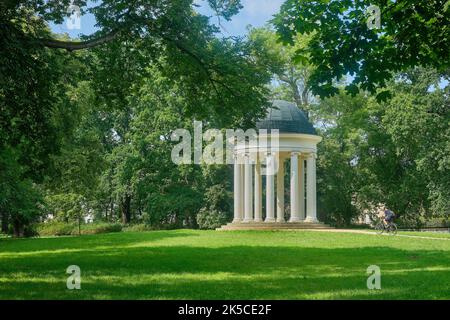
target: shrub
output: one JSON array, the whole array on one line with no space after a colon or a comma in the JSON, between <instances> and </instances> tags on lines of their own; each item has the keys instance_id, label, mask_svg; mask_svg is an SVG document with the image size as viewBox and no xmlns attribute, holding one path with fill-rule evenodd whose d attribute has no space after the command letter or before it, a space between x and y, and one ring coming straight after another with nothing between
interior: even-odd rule
<instances>
[{"instance_id":1,"label":"shrub","mask_svg":"<svg viewBox=\"0 0 450 320\"><path fill-rule=\"evenodd\" d=\"M428 227L432 228L435 227L450 227L450 221L445 219L446 218L431 218L426 221L425 226Z\"/></svg>"},{"instance_id":2,"label":"shrub","mask_svg":"<svg viewBox=\"0 0 450 320\"><path fill-rule=\"evenodd\" d=\"M201 209L197 215L197 225L198 223L200 229L215 229L220 227L226 223L228 219L227 214L223 212L216 210L211 210L211 211L204 208L202 209Z\"/></svg>"},{"instance_id":3,"label":"shrub","mask_svg":"<svg viewBox=\"0 0 450 320\"><path fill-rule=\"evenodd\" d=\"M21 156L20 151L4 145L2 140L0 143L0 212L2 212L2 231L7 231L16 237L33 236L35 233L31 225L39 220L44 207L44 200L42 194L42 190L32 180L24 178L27 170L20 163Z\"/></svg>"},{"instance_id":4,"label":"shrub","mask_svg":"<svg viewBox=\"0 0 450 320\"><path fill-rule=\"evenodd\" d=\"M204 200L204 205L197 214L196 219L198 225L200 229L215 229L220 227L226 223L231 220L231 193L227 191L223 185L218 184L210 187L205 191Z\"/></svg>"},{"instance_id":5,"label":"shrub","mask_svg":"<svg viewBox=\"0 0 450 320\"><path fill-rule=\"evenodd\" d=\"M84 234L97 234L106 233L121 232L122 230L122 225L118 223L94 223L90 224L86 224L82 225L81 229L81 233ZM77 234L77 232L79 231L75 230Z\"/></svg>"},{"instance_id":6,"label":"shrub","mask_svg":"<svg viewBox=\"0 0 450 320\"><path fill-rule=\"evenodd\" d=\"M415 216L411 215L402 216L397 220L395 221L399 228L412 229L435 228L446 228L450 227L450 222L444 218L440 217L425 217L418 215Z\"/></svg>"},{"instance_id":7,"label":"shrub","mask_svg":"<svg viewBox=\"0 0 450 320\"><path fill-rule=\"evenodd\" d=\"M42 236L54 236L75 235L79 235L78 224L76 223L68 223L56 221L49 221L51 222L39 223L36 229L38 234ZM117 223L95 223L91 224L81 224L81 234L94 234L107 233L118 232L122 231L122 225Z\"/></svg>"},{"instance_id":8,"label":"shrub","mask_svg":"<svg viewBox=\"0 0 450 320\"><path fill-rule=\"evenodd\" d=\"M38 234L42 236L57 236L72 235L74 231L74 230L78 229L76 225L72 223L67 223L56 221L51 221L47 222L38 224L36 229Z\"/></svg>"},{"instance_id":9,"label":"shrub","mask_svg":"<svg viewBox=\"0 0 450 320\"><path fill-rule=\"evenodd\" d=\"M142 232L155 230L154 228L147 224L141 223L139 224L137 224L129 225L123 228L123 231L128 232Z\"/></svg>"},{"instance_id":10,"label":"shrub","mask_svg":"<svg viewBox=\"0 0 450 320\"><path fill-rule=\"evenodd\" d=\"M45 199L47 206L48 214L53 214L54 220L63 221L74 221L78 220L78 218L83 216L87 213L85 208L86 206L86 199L81 195L73 193L64 193L62 194L57 194L47 195Z\"/></svg>"}]
</instances>

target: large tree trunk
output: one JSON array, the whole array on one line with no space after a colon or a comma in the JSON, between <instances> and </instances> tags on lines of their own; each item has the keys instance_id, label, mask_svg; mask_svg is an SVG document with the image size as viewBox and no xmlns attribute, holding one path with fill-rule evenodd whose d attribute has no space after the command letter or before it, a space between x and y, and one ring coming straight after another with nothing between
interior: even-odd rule
<instances>
[{"instance_id":1,"label":"large tree trunk","mask_svg":"<svg viewBox=\"0 0 450 320\"><path fill-rule=\"evenodd\" d=\"M13 224L13 229L14 237L23 237L24 235L24 227L23 223L19 220L18 219L14 219Z\"/></svg>"},{"instance_id":2,"label":"large tree trunk","mask_svg":"<svg viewBox=\"0 0 450 320\"><path fill-rule=\"evenodd\" d=\"M296 104L299 109L303 110L303 102L299 91L298 88L296 81L293 81L289 83L289 84L292 90L293 96Z\"/></svg>"},{"instance_id":3,"label":"large tree trunk","mask_svg":"<svg viewBox=\"0 0 450 320\"><path fill-rule=\"evenodd\" d=\"M131 217L131 197L130 195L126 195L122 202L121 206L122 222L123 224L127 224L130 223Z\"/></svg>"},{"instance_id":4,"label":"large tree trunk","mask_svg":"<svg viewBox=\"0 0 450 320\"><path fill-rule=\"evenodd\" d=\"M1 232L7 234L9 230L8 229L8 223L9 225L8 217L7 213L2 213L1 216Z\"/></svg>"},{"instance_id":5,"label":"large tree trunk","mask_svg":"<svg viewBox=\"0 0 450 320\"><path fill-rule=\"evenodd\" d=\"M112 198L110 198L110 221L113 221L115 219L114 214L114 200L113 202Z\"/></svg>"}]
</instances>

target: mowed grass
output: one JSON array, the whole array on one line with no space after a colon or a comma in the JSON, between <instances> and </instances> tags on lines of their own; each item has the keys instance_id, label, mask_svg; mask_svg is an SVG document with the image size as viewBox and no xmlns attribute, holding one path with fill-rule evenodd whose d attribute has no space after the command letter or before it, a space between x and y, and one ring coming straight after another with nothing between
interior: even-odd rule
<instances>
[{"instance_id":1,"label":"mowed grass","mask_svg":"<svg viewBox=\"0 0 450 320\"><path fill-rule=\"evenodd\" d=\"M128 232L77 237L48 238L16 240L12 239L0 239L0 299L450 299L450 241L442 238L428 239L360 234L304 231L239 231L231 232L176 230L133 233ZM81 269L81 290L67 290L66 285L66 268L70 265L78 265ZM381 290L368 290L366 284L368 276L366 270L371 264L381 267Z\"/></svg>"},{"instance_id":2,"label":"mowed grass","mask_svg":"<svg viewBox=\"0 0 450 320\"><path fill-rule=\"evenodd\" d=\"M397 233L404 235L410 235L424 237L442 238L446 238L450 239L450 233L446 232L416 232L404 231L400 231Z\"/></svg>"}]
</instances>

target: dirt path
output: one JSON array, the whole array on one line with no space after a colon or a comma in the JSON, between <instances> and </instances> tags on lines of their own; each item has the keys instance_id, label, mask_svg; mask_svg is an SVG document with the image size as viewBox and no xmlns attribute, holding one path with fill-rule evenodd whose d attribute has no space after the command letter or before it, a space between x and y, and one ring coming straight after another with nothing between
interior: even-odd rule
<instances>
[{"instance_id":1,"label":"dirt path","mask_svg":"<svg viewBox=\"0 0 450 320\"><path fill-rule=\"evenodd\" d=\"M353 233L366 234L378 236L377 235L375 232L363 230L347 229L310 229L307 231L328 232L334 232ZM421 239L443 240L450 241L450 238L433 237L425 236L409 235L397 234L396 237L416 238ZM381 234L384 236L390 236L392 235L386 234Z\"/></svg>"}]
</instances>

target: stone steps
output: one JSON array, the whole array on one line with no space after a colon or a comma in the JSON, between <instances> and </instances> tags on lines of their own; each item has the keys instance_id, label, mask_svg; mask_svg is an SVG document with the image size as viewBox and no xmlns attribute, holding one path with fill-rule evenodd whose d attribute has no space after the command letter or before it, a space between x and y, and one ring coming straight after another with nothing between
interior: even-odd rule
<instances>
[{"instance_id":1,"label":"stone steps","mask_svg":"<svg viewBox=\"0 0 450 320\"><path fill-rule=\"evenodd\" d=\"M317 223L304 222L286 223L282 223L272 222L268 223L264 222L250 222L248 223L229 223L215 230L223 231L234 230L281 230L300 229L304 230L311 229L335 229L327 225L319 222Z\"/></svg>"}]
</instances>

